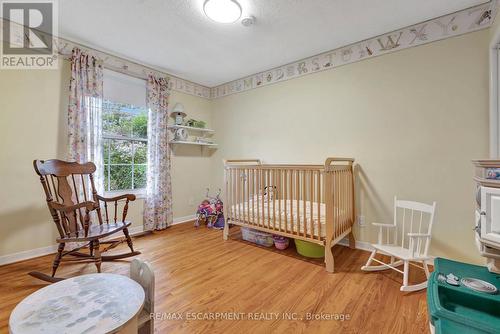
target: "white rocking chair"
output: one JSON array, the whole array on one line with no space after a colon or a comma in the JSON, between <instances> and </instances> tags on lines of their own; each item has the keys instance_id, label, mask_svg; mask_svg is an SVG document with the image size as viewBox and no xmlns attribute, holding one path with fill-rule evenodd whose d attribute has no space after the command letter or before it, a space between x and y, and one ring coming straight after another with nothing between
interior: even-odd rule
<instances>
[{"instance_id":1,"label":"white rocking chair","mask_svg":"<svg viewBox=\"0 0 500 334\"><path fill-rule=\"evenodd\" d=\"M378 240L377 244L372 244L373 250L366 264L361 269L365 271L378 271L392 269L403 274L403 284L399 290L407 292L420 290L427 288L427 280L423 283L412 285L408 285L409 273L409 266L410 264L424 270L428 280L429 276L428 261L432 260L428 254L428 250L431 240L431 235L436 205L436 201L431 205L417 202L398 200L395 196L394 201L394 224L388 224L372 223L379 228ZM390 263L386 263L375 258L378 251L381 254L390 256ZM380 264L380 265L371 266L372 260ZM423 263L421 267L411 262L418 262ZM403 265L403 272L396 267ZM398 234L401 233L401 239L398 243ZM392 235L393 243L389 242ZM383 241L384 233L385 228L385 241ZM398 221L402 222L398 227ZM398 220L398 211L400 214Z\"/></svg>"}]
</instances>

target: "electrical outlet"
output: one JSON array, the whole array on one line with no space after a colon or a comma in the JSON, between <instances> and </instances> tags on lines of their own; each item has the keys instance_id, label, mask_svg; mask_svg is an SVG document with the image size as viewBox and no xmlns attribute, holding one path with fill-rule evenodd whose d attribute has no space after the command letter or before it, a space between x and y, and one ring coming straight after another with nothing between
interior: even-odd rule
<instances>
[{"instance_id":1,"label":"electrical outlet","mask_svg":"<svg viewBox=\"0 0 500 334\"><path fill-rule=\"evenodd\" d=\"M361 215L359 215L357 221L358 219L358 225L362 227L366 226L365 225L365 216Z\"/></svg>"}]
</instances>

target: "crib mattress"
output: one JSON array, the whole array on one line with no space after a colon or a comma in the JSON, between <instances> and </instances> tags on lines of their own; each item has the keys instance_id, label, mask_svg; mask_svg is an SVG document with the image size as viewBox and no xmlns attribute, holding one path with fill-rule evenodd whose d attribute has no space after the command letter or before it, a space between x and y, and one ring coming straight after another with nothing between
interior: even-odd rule
<instances>
[{"instance_id":1,"label":"crib mattress","mask_svg":"<svg viewBox=\"0 0 500 334\"><path fill-rule=\"evenodd\" d=\"M323 237L326 237L326 207L324 203L319 203L320 211L318 216L318 203L314 202L298 200L270 200L259 198L258 201L256 198L230 206L233 217L243 221L258 225L263 227L274 226L278 229L292 233L304 234L304 218L305 222L306 234ZM304 213L304 203L306 209ZM281 227L280 224L280 215L281 217ZM312 215L311 212L311 204L312 206Z\"/></svg>"}]
</instances>

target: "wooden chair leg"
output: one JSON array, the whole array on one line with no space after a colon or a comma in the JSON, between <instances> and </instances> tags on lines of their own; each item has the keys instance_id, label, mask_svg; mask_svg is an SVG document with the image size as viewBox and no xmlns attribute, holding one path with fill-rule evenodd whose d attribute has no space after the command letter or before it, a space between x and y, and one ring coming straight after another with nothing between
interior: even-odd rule
<instances>
[{"instance_id":1,"label":"wooden chair leg","mask_svg":"<svg viewBox=\"0 0 500 334\"><path fill-rule=\"evenodd\" d=\"M133 245L131 238L129 234L128 229L126 226L123 230L124 235L125 235L128 247L130 248L132 252L134 252Z\"/></svg>"},{"instance_id":2,"label":"wooden chair leg","mask_svg":"<svg viewBox=\"0 0 500 334\"><path fill-rule=\"evenodd\" d=\"M58 247L58 251L53 262L52 277L54 277L60 263L62 256L63 251L65 246L65 243L59 243Z\"/></svg>"},{"instance_id":3,"label":"wooden chair leg","mask_svg":"<svg viewBox=\"0 0 500 334\"><path fill-rule=\"evenodd\" d=\"M102 272L101 271L101 265L102 261L100 251L100 245L99 240L94 240L93 243L94 255L95 263L97 270L98 273Z\"/></svg>"}]
</instances>

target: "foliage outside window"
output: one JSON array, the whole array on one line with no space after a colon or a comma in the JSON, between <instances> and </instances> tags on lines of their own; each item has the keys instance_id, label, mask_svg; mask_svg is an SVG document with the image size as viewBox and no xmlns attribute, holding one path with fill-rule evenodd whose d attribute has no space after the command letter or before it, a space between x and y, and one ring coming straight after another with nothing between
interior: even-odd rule
<instances>
[{"instance_id":1,"label":"foliage outside window","mask_svg":"<svg viewBox=\"0 0 500 334\"><path fill-rule=\"evenodd\" d=\"M146 108L105 100L103 102L103 130L105 191L137 190L146 188L147 156L147 112Z\"/></svg>"}]
</instances>

